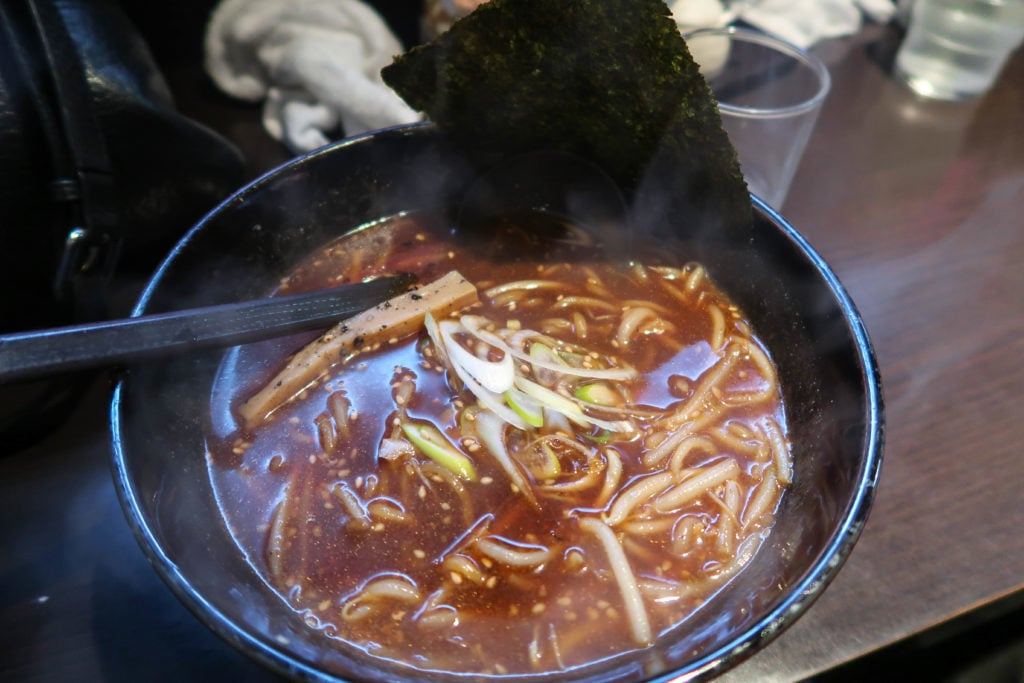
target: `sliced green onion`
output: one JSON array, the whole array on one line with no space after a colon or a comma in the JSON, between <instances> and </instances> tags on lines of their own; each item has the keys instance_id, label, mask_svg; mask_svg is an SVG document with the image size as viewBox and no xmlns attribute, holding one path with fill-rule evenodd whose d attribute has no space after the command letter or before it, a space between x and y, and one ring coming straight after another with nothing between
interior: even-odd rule
<instances>
[{"instance_id":1,"label":"sliced green onion","mask_svg":"<svg viewBox=\"0 0 1024 683\"><path fill-rule=\"evenodd\" d=\"M505 394L506 403L532 427L542 427L544 423L543 406L524 392L514 388L510 388Z\"/></svg>"},{"instance_id":2,"label":"sliced green onion","mask_svg":"<svg viewBox=\"0 0 1024 683\"><path fill-rule=\"evenodd\" d=\"M598 382L579 386L573 394L578 399L599 406L616 406L622 403L622 397L613 389L604 383Z\"/></svg>"},{"instance_id":3,"label":"sliced green onion","mask_svg":"<svg viewBox=\"0 0 1024 683\"><path fill-rule=\"evenodd\" d=\"M629 422L621 421L615 422L599 419L585 414L579 404L570 399L528 379L518 376L515 381L518 388L531 397L539 402L547 409L560 413L576 424L583 425L593 425L612 432L626 433L634 431L634 427Z\"/></svg>"},{"instance_id":4,"label":"sliced green onion","mask_svg":"<svg viewBox=\"0 0 1024 683\"><path fill-rule=\"evenodd\" d=\"M478 478L472 462L467 456L453 446L441 432L432 425L407 422L402 424L402 430L414 445L435 462L467 480L474 481Z\"/></svg>"},{"instance_id":5,"label":"sliced green onion","mask_svg":"<svg viewBox=\"0 0 1024 683\"><path fill-rule=\"evenodd\" d=\"M507 422L518 428L525 430L529 429L529 425L512 410L504 404L503 397L485 388L460 364L448 357L447 363L449 367L484 407L494 412ZM443 349L445 345L444 336L438 324L432 326L428 324L427 331L438 348Z\"/></svg>"},{"instance_id":6,"label":"sliced green onion","mask_svg":"<svg viewBox=\"0 0 1024 683\"><path fill-rule=\"evenodd\" d=\"M440 335L444 341L449 358L453 365L460 365L482 386L489 391L496 393L502 393L512 387L515 373L513 359L510 353L503 349L503 358L499 361L490 361L480 358L455 340L454 334L465 329L458 323L446 320L438 323Z\"/></svg>"},{"instance_id":7,"label":"sliced green onion","mask_svg":"<svg viewBox=\"0 0 1024 683\"><path fill-rule=\"evenodd\" d=\"M516 387L535 400L539 402L545 407L556 411L564 415L573 421L579 421L586 417L578 404L556 392L521 376L516 376L515 381Z\"/></svg>"},{"instance_id":8,"label":"sliced green onion","mask_svg":"<svg viewBox=\"0 0 1024 683\"><path fill-rule=\"evenodd\" d=\"M546 441L539 441L517 451L516 457L530 470L536 480L541 481L548 481L556 478L563 472L558 456Z\"/></svg>"},{"instance_id":9,"label":"sliced green onion","mask_svg":"<svg viewBox=\"0 0 1024 683\"><path fill-rule=\"evenodd\" d=\"M509 346L512 355L531 364L535 367L566 375L596 379L619 381L629 380L638 377L638 372L632 367L598 368L575 367L568 364L558 356L554 350L539 342L533 342L528 353Z\"/></svg>"},{"instance_id":10,"label":"sliced green onion","mask_svg":"<svg viewBox=\"0 0 1024 683\"><path fill-rule=\"evenodd\" d=\"M450 366L451 364L443 344L438 324L430 311L426 312L424 320L424 325L429 337L432 341L438 357L438 361L444 365Z\"/></svg>"},{"instance_id":11,"label":"sliced green onion","mask_svg":"<svg viewBox=\"0 0 1024 683\"><path fill-rule=\"evenodd\" d=\"M545 344L539 342L535 342L530 345L529 354L531 361L543 363L549 363L559 367L568 365L558 355L554 350Z\"/></svg>"},{"instance_id":12,"label":"sliced green onion","mask_svg":"<svg viewBox=\"0 0 1024 683\"><path fill-rule=\"evenodd\" d=\"M505 443L504 433L505 425L497 415L487 411L481 411L476 417L476 434L483 446L498 462L516 488L521 492L536 509L540 507L526 477L513 460Z\"/></svg>"}]
</instances>

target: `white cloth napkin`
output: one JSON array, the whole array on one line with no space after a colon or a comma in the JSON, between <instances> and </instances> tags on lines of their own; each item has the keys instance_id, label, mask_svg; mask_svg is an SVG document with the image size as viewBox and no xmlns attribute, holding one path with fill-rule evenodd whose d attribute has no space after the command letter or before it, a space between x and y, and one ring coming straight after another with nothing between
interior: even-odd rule
<instances>
[{"instance_id":1,"label":"white cloth napkin","mask_svg":"<svg viewBox=\"0 0 1024 683\"><path fill-rule=\"evenodd\" d=\"M730 2L727 7L719 0L676 0L669 4L677 23L684 30L698 28L723 26L739 19L805 49L821 40L854 33L859 30L865 15L872 21L883 23L889 21L896 10L893 0L741 0Z\"/></svg>"},{"instance_id":2,"label":"white cloth napkin","mask_svg":"<svg viewBox=\"0 0 1024 683\"><path fill-rule=\"evenodd\" d=\"M379 71L404 49L377 12L358 0L224 0L214 9L205 37L205 68L218 87L232 96L249 101L263 101L263 123L268 132L296 152L310 151L329 142L328 133L340 125L346 136L419 120L422 116L407 106L382 80Z\"/></svg>"}]
</instances>

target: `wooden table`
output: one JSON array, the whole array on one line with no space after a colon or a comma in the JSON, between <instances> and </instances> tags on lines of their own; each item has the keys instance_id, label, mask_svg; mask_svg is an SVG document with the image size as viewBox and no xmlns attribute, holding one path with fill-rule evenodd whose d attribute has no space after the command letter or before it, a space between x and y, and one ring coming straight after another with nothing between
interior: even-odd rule
<instances>
[{"instance_id":1,"label":"wooden table","mask_svg":"<svg viewBox=\"0 0 1024 683\"><path fill-rule=\"evenodd\" d=\"M887 441L881 481L869 522L843 570L810 611L769 647L728 676L728 680L788 680L812 674L986 606L994 610L1024 591L1024 467L1019 433L1024 421L1024 50L1019 51L989 95L973 103L942 103L919 100L887 73L900 36L895 30L874 28L816 50L829 63L834 84L783 212L835 268L863 316L880 360L886 403Z\"/></svg>"},{"instance_id":2,"label":"wooden table","mask_svg":"<svg viewBox=\"0 0 1024 683\"><path fill-rule=\"evenodd\" d=\"M851 38L832 41L815 48L831 67L834 84L783 213L831 263L860 308L876 347L885 382L888 432L885 462L874 510L861 539L837 579L812 608L775 642L723 678L729 681L799 680L966 615L982 619L1019 604L1024 593L1024 460L1020 447L1024 408L1024 50L1017 54L990 95L971 104L920 101L887 73L900 34L893 28L872 26ZM146 563L123 520L109 477L105 414L106 386L100 383L64 428L33 448L0 459L0 679L49 681L276 680L211 634L174 599ZM192 70L170 72L183 110L222 131L247 153L253 176L288 156L259 130L257 109L220 98Z\"/></svg>"}]
</instances>

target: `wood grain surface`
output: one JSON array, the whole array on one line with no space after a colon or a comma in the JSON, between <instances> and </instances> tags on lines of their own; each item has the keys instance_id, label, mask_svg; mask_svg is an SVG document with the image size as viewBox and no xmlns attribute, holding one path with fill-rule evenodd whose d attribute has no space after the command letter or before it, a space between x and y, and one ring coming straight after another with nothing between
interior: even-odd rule
<instances>
[{"instance_id":1,"label":"wood grain surface","mask_svg":"<svg viewBox=\"0 0 1024 683\"><path fill-rule=\"evenodd\" d=\"M916 97L888 74L899 33L874 27L852 39L821 46L816 50L830 66L834 84L783 212L835 269L862 313L880 362L886 402L887 443L880 485L869 522L843 570L815 605L772 645L723 678L730 681L791 681L819 672L1024 590L1024 460L1018 435L1024 422L1024 56L1019 51L993 90L981 100L965 103L930 102Z\"/></svg>"}]
</instances>

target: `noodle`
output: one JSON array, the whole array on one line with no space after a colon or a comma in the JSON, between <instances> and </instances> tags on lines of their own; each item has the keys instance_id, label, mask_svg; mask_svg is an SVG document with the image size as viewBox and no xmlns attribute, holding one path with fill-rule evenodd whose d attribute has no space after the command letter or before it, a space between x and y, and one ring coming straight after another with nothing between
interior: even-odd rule
<instances>
[{"instance_id":1,"label":"noodle","mask_svg":"<svg viewBox=\"0 0 1024 683\"><path fill-rule=\"evenodd\" d=\"M343 391L335 391L328 397L327 404L328 410L334 420L337 438L341 440L346 440L350 438L349 425L349 410L351 406Z\"/></svg>"},{"instance_id":2,"label":"noodle","mask_svg":"<svg viewBox=\"0 0 1024 683\"><path fill-rule=\"evenodd\" d=\"M239 411L261 387L244 372L220 372L216 396L231 396L240 429L224 439L210 434L208 467L227 525L257 570L300 618L323 634L323 649L347 646L415 668L427 677L447 672L470 677L543 675L648 646L662 633L678 628L751 558L767 536L794 470L780 385L771 357L741 313L698 263L678 268L641 263L609 264L581 240L548 242L511 224L455 245L444 222L432 225L421 216L402 216L323 248L283 280L282 293L380 277L401 268L428 283L444 280L458 285L440 313L413 308L423 324L403 318L400 336L383 335L365 318L358 329L335 329L351 341L343 356L255 344L240 349L239 369L290 367L286 353L312 355L325 365L314 386L273 394L284 401L252 422ZM401 299L420 306L418 289Z\"/></svg>"},{"instance_id":3,"label":"noodle","mask_svg":"<svg viewBox=\"0 0 1024 683\"><path fill-rule=\"evenodd\" d=\"M725 318L719 306L711 305L706 308L712 320L713 329L710 338L710 345L713 351L719 352L724 347L725 341Z\"/></svg>"},{"instance_id":4,"label":"noodle","mask_svg":"<svg viewBox=\"0 0 1024 683\"><path fill-rule=\"evenodd\" d=\"M358 495L349 486L346 482L340 482L332 487L331 491L342 504L345 510L349 515L351 524L356 528L365 529L371 525L371 520L367 511L365 505Z\"/></svg>"},{"instance_id":5,"label":"noodle","mask_svg":"<svg viewBox=\"0 0 1024 683\"><path fill-rule=\"evenodd\" d=\"M705 276L705 270L702 265L694 264L688 264L686 268L690 268L690 273L686 280L685 286L686 292L693 292L699 287Z\"/></svg>"},{"instance_id":6,"label":"noodle","mask_svg":"<svg viewBox=\"0 0 1024 683\"><path fill-rule=\"evenodd\" d=\"M604 507L610 499L618 487L622 477L623 469L622 460L619 454L613 449L608 448L604 451L607 464L605 471L605 480L600 492L594 501L595 507Z\"/></svg>"},{"instance_id":7,"label":"noodle","mask_svg":"<svg viewBox=\"0 0 1024 683\"><path fill-rule=\"evenodd\" d=\"M323 413L314 420L317 429L320 445L322 450L325 454L329 454L334 451L336 443L336 434L329 415L327 413Z\"/></svg>"},{"instance_id":8,"label":"noodle","mask_svg":"<svg viewBox=\"0 0 1024 683\"><path fill-rule=\"evenodd\" d=\"M487 289L484 293L485 296L491 299L498 295L513 291L529 291L539 289L544 289L557 288L561 287L561 282L550 280L524 280L520 281L509 282Z\"/></svg>"},{"instance_id":9,"label":"noodle","mask_svg":"<svg viewBox=\"0 0 1024 683\"><path fill-rule=\"evenodd\" d=\"M740 502L740 489L735 480L730 480L725 483L725 494L723 499L714 495L710 496L720 507L722 511L718 525L718 535L716 541L720 549L725 553L732 554L734 547L737 533L740 525L738 518Z\"/></svg>"},{"instance_id":10,"label":"noodle","mask_svg":"<svg viewBox=\"0 0 1024 683\"><path fill-rule=\"evenodd\" d=\"M572 318L573 328L575 331L577 337L581 339L586 339L588 335L588 325L585 317L577 311L573 313Z\"/></svg>"},{"instance_id":11,"label":"noodle","mask_svg":"<svg viewBox=\"0 0 1024 683\"><path fill-rule=\"evenodd\" d=\"M640 325L651 318L657 319L657 314L649 308L642 307L638 307L627 310L623 316L615 337L617 342L622 346L628 345L634 336Z\"/></svg>"},{"instance_id":12,"label":"noodle","mask_svg":"<svg viewBox=\"0 0 1024 683\"><path fill-rule=\"evenodd\" d=\"M636 580L621 545L608 525L595 518L581 518L580 523L581 528L596 537L600 542L610 563L621 593L634 641L639 645L651 644L653 637L648 618Z\"/></svg>"},{"instance_id":13,"label":"noodle","mask_svg":"<svg viewBox=\"0 0 1024 683\"><path fill-rule=\"evenodd\" d=\"M604 300L593 297L577 296L569 296L559 299L552 307L556 309L575 307L580 307L616 312L620 311L618 307Z\"/></svg>"},{"instance_id":14,"label":"noodle","mask_svg":"<svg viewBox=\"0 0 1024 683\"><path fill-rule=\"evenodd\" d=\"M768 470L742 514L742 525L744 532L766 513L777 498L777 480L774 471Z\"/></svg>"},{"instance_id":15,"label":"noodle","mask_svg":"<svg viewBox=\"0 0 1024 683\"><path fill-rule=\"evenodd\" d=\"M284 489L281 499L274 510L268 536L267 553L267 561L271 576L280 581L284 579L283 559L285 548L286 526L288 515L288 504L292 499L289 493L292 487L290 482Z\"/></svg>"},{"instance_id":16,"label":"noodle","mask_svg":"<svg viewBox=\"0 0 1024 683\"><path fill-rule=\"evenodd\" d=\"M513 544L509 540L498 537L485 537L475 541L474 546L486 556L500 563L516 567L535 567L548 561L552 555L551 549L541 546Z\"/></svg>"},{"instance_id":17,"label":"noodle","mask_svg":"<svg viewBox=\"0 0 1024 683\"><path fill-rule=\"evenodd\" d=\"M634 483L617 496L611 508L605 517L605 522L612 526L618 525L625 520L636 507L650 500L658 493L664 490L675 481L675 476L670 472L663 472L643 477Z\"/></svg>"},{"instance_id":18,"label":"noodle","mask_svg":"<svg viewBox=\"0 0 1024 683\"><path fill-rule=\"evenodd\" d=\"M488 578L475 560L463 554L455 553L447 556L442 564L442 568L447 572L451 573L453 572L458 574L478 585L484 585Z\"/></svg>"},{"instance_id":19,"label":"noodle","mask_svg":"<svg viewBox=\"0 0 1024 683\"><path fill-rule=\"evenodd\" d=\"M739 358L735 353L727 352L717 364L701 377L700 382L688 401L682 405L668 421L673 427L677 427L683 421L690 417L704 401L713 388L717 387L731 370Z\"/></svg>"},{"instance_id":20,"label":"noodle","mask_svg":"<svg viewBox=\"0 0 1024 683\"><path fill-rule=\"evenodd\" d=\"M348 622L357 621L369 617L382 601L394 601L407 604L415 604L421 601L420 592L412 581L404 576L378 578L366 584L355 595L344 600L341 612L342 618Z\"/></svg>"},{"instance_id":21,"label":"noodle","mask_svg":"<svg viewBox=\"0 0 1024 683\"><path fill-rule=\"evenodd\" d=\"M653 508L659 512L665 512L676 509L688 502L700 496L728 480L738 477L740 472L735 460L730 458L703 469L697 474L689 478L661 495L653 501Z\"/></svg>"},{"instance_id":22,"label":"noodle","mask_svg":"<svg viewBox=\"0 0 1024 683\"><path fill-rule=\"evenodd\" d=\"M752 457L757 455L759 447L759 442L755 440L757 436L745 428L735 430L736 431L741 431L742 435L741 437L734 432L734 428L740 426L737 422L728 422L724 428L714 429L711 433L713 439L727 448L739 453Z\"/></svg>"},{"instance_id":23,"label":"noodle","mask_svg":"<svg viewBox=\"0 0 1024 683\"><path fill-rule=\"evenodd\" d=\"M683 468L683 464L688 456L695 451L702 451L711 455L717 455L717 450L712 442L707 437L693 436L689 436L680 443L674 450L669 462L669 469L675 476L677 480L681 479L680 474Z\"/></svg>"},{"instance_id":24,"label":"noodle","mask_svg":"<svg viewBox=\"0 0 1024 683\"><path fill-rule=\"evenodd\" d=\"M790 484L792 480L792 466L789 449L785 442L778 424L772 418L766 418L764 422L764 428L770 444L778 482L784 486Z\"/></svg>"},{"instance_id":25,"label":"noodle","mask_svg":"<svg viewBox=\"0 0 1024 683\"><path fill-rule=\"evenodd\" d=\"M403 507L399 502L388 498L375 498L366 503L366 508L369 516L376 521L406 523L412 520L407 516Z\"/></svg>"}]
</instances>

